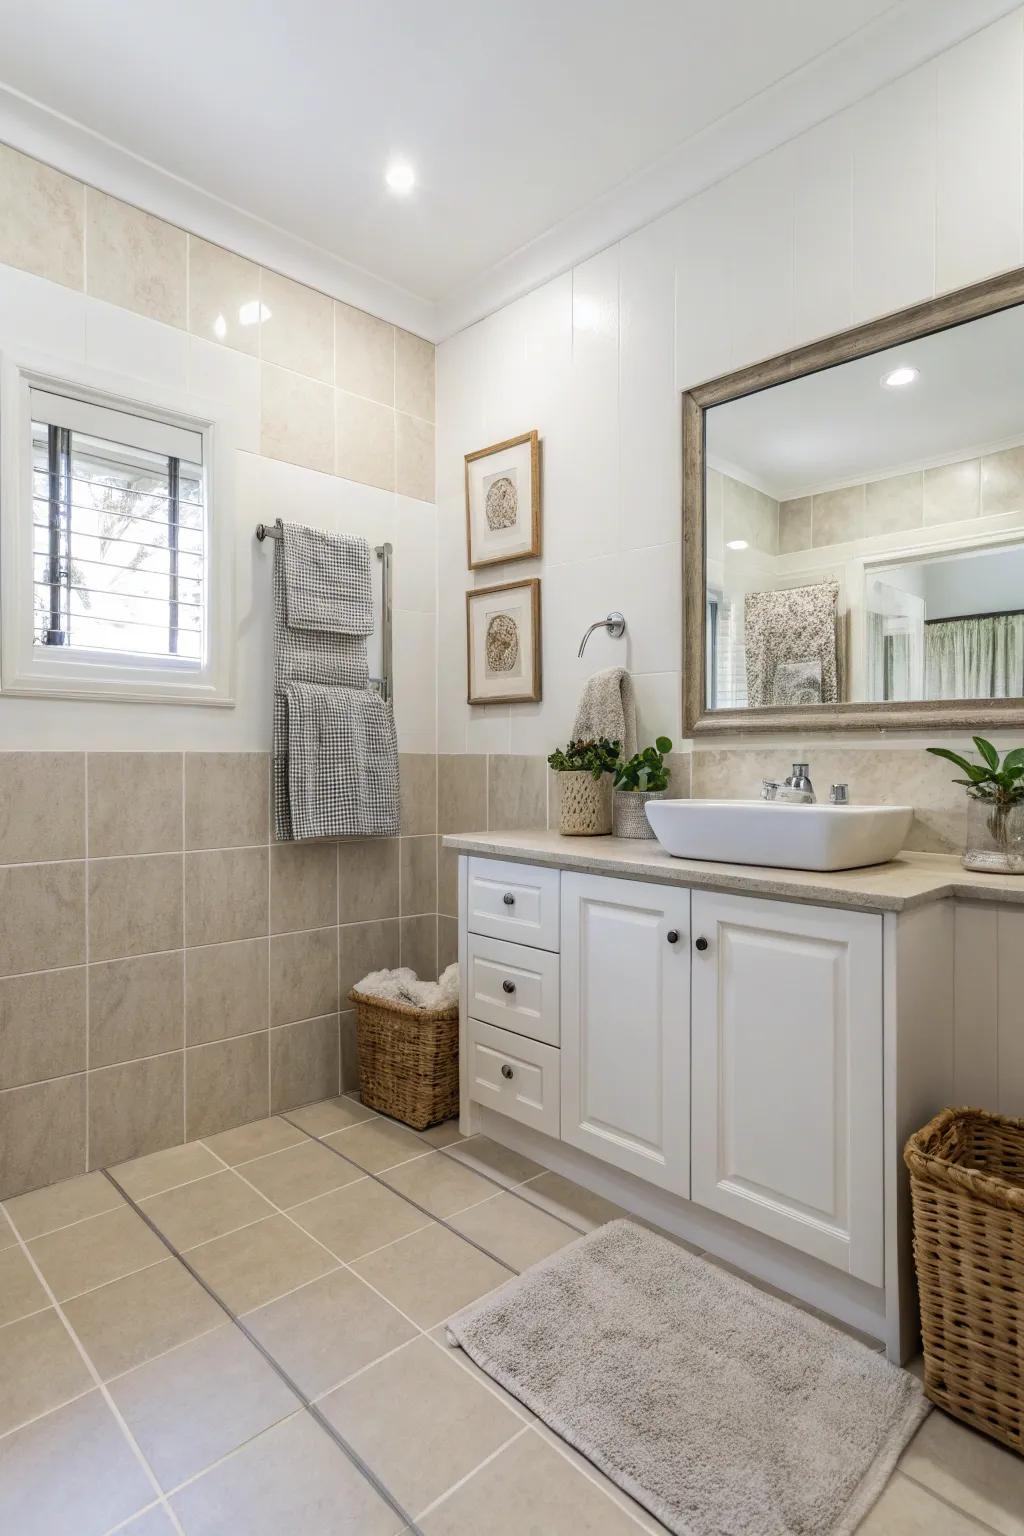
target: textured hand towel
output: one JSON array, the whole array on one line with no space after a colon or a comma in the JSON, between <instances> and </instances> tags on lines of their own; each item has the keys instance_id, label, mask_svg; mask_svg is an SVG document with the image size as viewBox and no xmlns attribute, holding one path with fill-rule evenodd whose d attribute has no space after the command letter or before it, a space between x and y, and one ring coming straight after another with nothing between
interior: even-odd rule
<instances>
[{"instance_id":1,"label":"textured hand towel","mask_svg":"<svg viewBox=\"0 0 1024 1536\"><path fill-rule=\"evenodd\" d=\"M787 702L786 691L793 679L786 673L778 675L783 664L800 663L805 670L815 662L820 666L820 693L815 702L833 703L839 700L838 582L830 581L786 590L748 593L745 599L745 652L748 706L761 707Z\"/></svg>"},{"instance_id":2,"label":"textured hand towel","mask_svg":"<svg viewBox=\"0 0 1024 1536\"><path fill-rule=\"evenodd\" d=\"M278 526L282 528L282 546L287 624L292 628L366 637L373 631L373 616L369 545L365 539L327 533L299 524L282 524L279 519Z\"/></svg>"},{"instance_id":3,"label":"textured hand towel","mask_svg":"<svg viewBox=\"0 0 1024 1536\"><path fill-rule=\"evenodd\" d=\"M628 670L621 668L610 668L595 673L586 682L582 692L572 733L573 741L606 738L611 741L619 741L623 757L628 759L635 755L637 748L636 715L632 680Z\"/></svg>"},{"instance_id":4,"label":"textured hand towel","mask_svg":"<svg viewBox=\"0 0 1024 1536\"><path fill-rule=\"evenodd\" d=\"M396 731L391 706L372 691L291 681L283 689L288 735L288 804L293 838L395 836L399 834L399 787Z\"/></svg>"}]
</instances>

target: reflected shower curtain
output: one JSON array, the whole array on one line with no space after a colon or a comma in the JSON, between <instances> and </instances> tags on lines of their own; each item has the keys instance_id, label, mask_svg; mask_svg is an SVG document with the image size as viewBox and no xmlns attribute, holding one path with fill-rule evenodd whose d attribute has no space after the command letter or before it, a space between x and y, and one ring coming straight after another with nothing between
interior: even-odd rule
<instances>
[{"instance_id":1,"label":"reflected shower curtain","mask_svg":"<svg viewBox=\"0 0 1024 1536\"><path fill-rule=\"evenodd\" d=\"M977 698L1024 697L1024 612L927 623L925 629L926 697L931 700Z\"/></svg>"}]
</instances>

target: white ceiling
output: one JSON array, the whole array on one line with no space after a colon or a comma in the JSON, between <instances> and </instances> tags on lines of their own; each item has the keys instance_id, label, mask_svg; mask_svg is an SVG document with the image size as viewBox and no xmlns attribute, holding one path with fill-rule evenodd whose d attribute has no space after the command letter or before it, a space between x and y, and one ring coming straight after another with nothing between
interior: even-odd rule
<instances>
[{"instance_id":1,"label":"white ceiling","mask_svg":"<svg viewBox=\"0 0 1024 1536\"><path fill-rule=\"evenodd\" d=\"M512 0L174 0L105 0L98 6L63 0L2 1L0 136L71 170L216 238L226 238L236 214L235 246L264 259L276 233L292 243L282 269L315 276L340 263L332 289L357 298L361 274L369 277L377 312L390 308L406 323L418 313L425 334L463 322L459 296L481 312L538 277L525 252L557 270L687 195L667 185L665 171L699 134L705 181L723 173L707 134L755 106L778 117L755 134L759 153L794 131L793 113L822 117L940 47L1008 8L1001 0ZM383 185L384 164L397 153L414 163L420 180L411 198L397 200ZM750 158L751 122L734 147ZM575 230L575 250L552 237Z\"/></svg>"},{"instance_id":2,"label":"white ceiling","mask_svg":"<svg viewBox=\"0 0 1024 1536\"><path fill-rule=\"evenodd\" d=\"M954 461L986 449L1024 441L1024 305L730 402L708 411L706 447L709 459L781 500L937 463ZM902 364L918 368L918 379L902 389L883 388L881 377Z\"/></svg>"}]
</instances>

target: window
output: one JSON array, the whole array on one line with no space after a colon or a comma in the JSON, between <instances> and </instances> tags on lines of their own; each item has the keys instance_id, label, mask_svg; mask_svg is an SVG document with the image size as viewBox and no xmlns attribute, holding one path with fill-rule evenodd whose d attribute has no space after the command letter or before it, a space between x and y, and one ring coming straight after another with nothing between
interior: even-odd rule
<instances>
[{"instance_id":1,"label":"window","mask_svg":"<svg viewBox=\"0 0 1024 1536\"><path fill-rule=\"evenodd\" d=\"M8 467L2 483L4 689L9 691L226 703L225 627L228 590L211 523L212 424L175 411L156 409L70 382L44 379L20 369L4 372L4 457L14 435L21 463L16 475Z\"/></svg>"}]
</instances>

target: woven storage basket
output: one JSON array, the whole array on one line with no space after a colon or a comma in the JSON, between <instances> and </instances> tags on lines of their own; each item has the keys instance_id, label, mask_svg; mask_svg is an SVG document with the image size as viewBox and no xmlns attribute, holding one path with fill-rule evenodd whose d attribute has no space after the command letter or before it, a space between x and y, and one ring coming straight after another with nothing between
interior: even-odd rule
<instances>
[{"instance_id":1,"label":"woven storage basket","mask_svg":"<svg viewBox=\"0 0 1024 1536\"><path fill-rule=\"evenodd\" d=\"M1024 1454L1024 1120L1007 1118L972 1109L946 1109L908 1141L903 1154L911 1176L914 1222L914 1250L921 1304L926 1395L947 1412Z\"/></svg>"},{"instance_id":2,"label":"woven storage basket","mask_svg":"<svg viewBox=\"0 0 1024 1536\"><path fill-rule=\"evenodd\" d=\"M374 998L353 989L349 999L356 1007L361 1099L365 1105L400 1120L417 1131L451 1118L459 1112L458 1040L459 1034L458 1004L432 1010Z\"/></svg>"}]
</instances>

